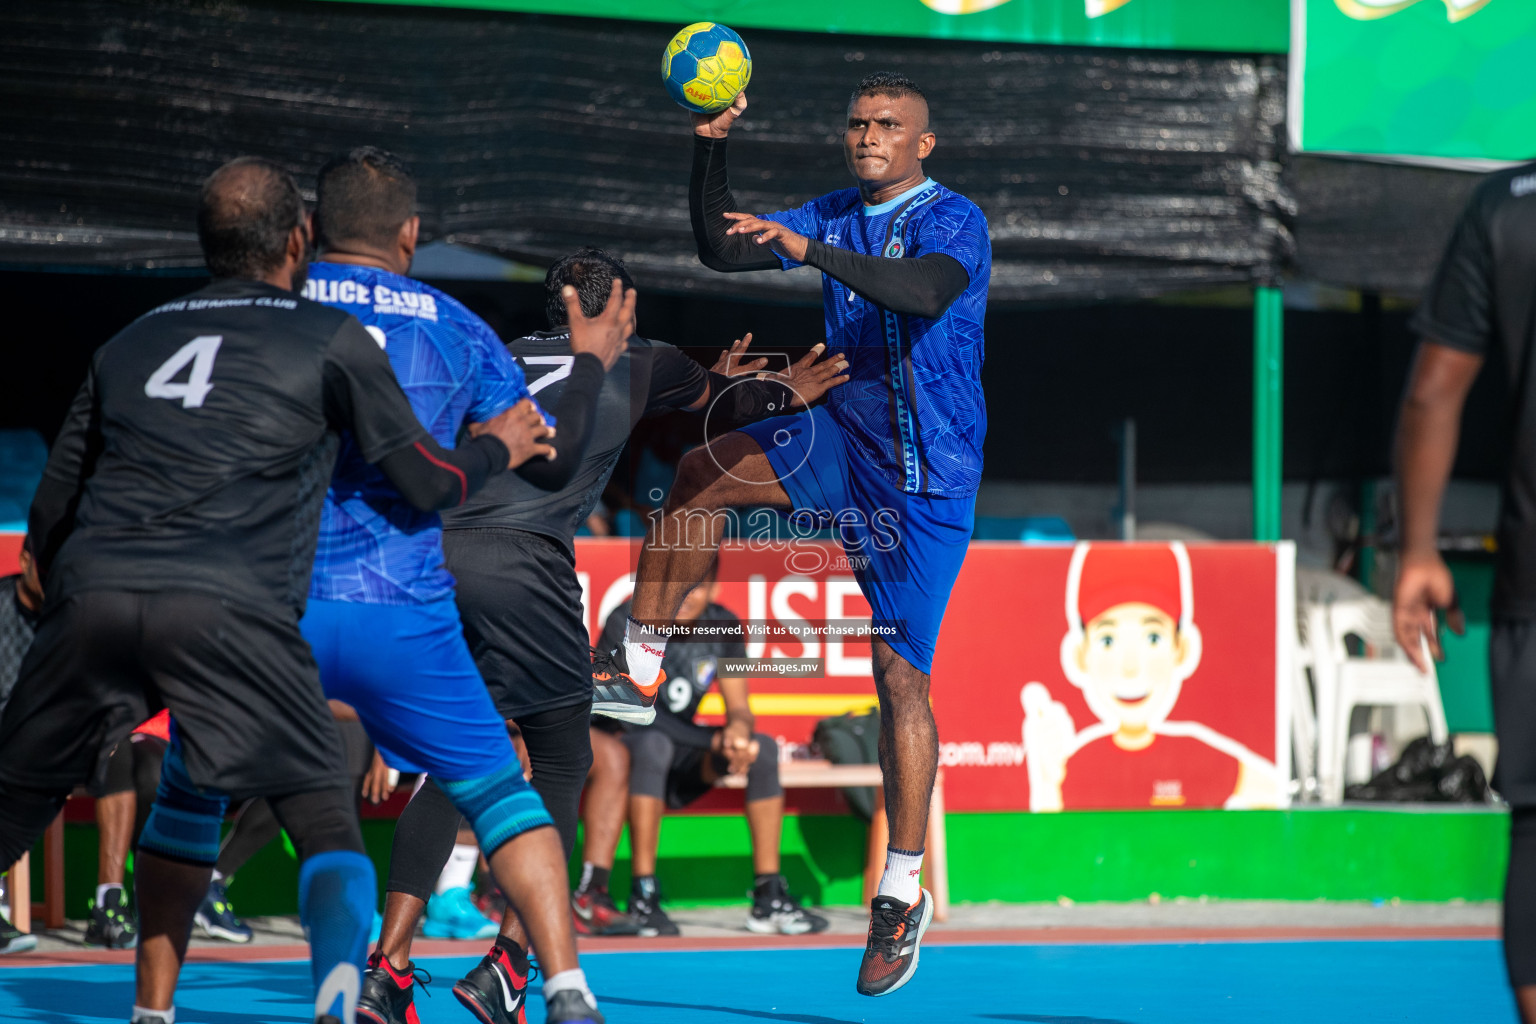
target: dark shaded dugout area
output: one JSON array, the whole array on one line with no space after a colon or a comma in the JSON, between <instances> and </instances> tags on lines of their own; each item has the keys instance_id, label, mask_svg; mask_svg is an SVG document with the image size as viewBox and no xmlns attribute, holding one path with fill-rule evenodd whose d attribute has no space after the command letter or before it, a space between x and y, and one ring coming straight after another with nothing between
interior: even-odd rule
<instances>
[{"instance_id":1,"label":"dark shaded dugout area","mask_svg":"<svg viewBox=\"0 0 1536 1024\"><path fill-rule=\"evenodd\" d=\"M1116 481L1115 425L1127 416L1139 423L1139 479L1146 484L1246 482L1251 475L1252 315L1248 309L1128 303L1054 308L993 308L987 319L988 480L1107 484ZM1370 478L1387 474L1390 436L1413 345L1406 312L1382 311L1368 296L1363 312L1286 312L1285 477L1289 480ZM10 312L0 426L34 428L51 440L95 347L144 311L201 285L201 277L2 272L0 300ZM751 329L756 350L796 358L823 337L822 313L817 307L644 293L638 310L642 334L679 345L707 366L730 341ZM1469 402L1457 478L1496 480L1503 462L1503 390L1494 374L1484 374ZM545 326L541 284L438 281L509 338Z\"/></svg>"}]
</instances>

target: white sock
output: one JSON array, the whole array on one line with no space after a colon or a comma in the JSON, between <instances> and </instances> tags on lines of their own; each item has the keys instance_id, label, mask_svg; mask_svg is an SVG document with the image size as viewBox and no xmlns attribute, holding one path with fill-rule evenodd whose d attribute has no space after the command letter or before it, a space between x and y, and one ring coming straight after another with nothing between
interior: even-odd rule
<instances>
[{"instance_id":1,"label":"white sock","mask_svg":"<svg viewBox=\"0 0 1536 1024\"><path fill-rule=\"evenodd\" d=\"M921 891L919 877L924 851L907 851L888 846L886 864L876 894L891 896L909 905L917 901Z\"/></svg>"},{"instance_id":2,"label":"white sock","mask_svg":"<svg viewBox=\"0 0 1536 1024\"><path fill-rule=\"evenodd\" d=\"M546 1001L558 992L569 989L580 991L585 997L593 1009L597 1008L597 1002L588 984L582 969L574 968L554 974L545 980L543 986L543 996Z\"/></svg>"},{"instance_id":3,"label":"white sock","mask_svg":"<svg viewBox=\"0 0 1536 1024\"><path fill-rule=\"evenodd\" d=\"M150 1020L157 1021L163 1020L167 1024L174 1024L175 1016L174 1006L166 1010L156 1010L134 1005L132 1011L131 1024L138 1024L142 1021Z\"/></svg>"},{"instance_id":4,"label":"white sock","mask_svg":"<svg viewBox=\"0 0 1536 1024\"><path fill-rule=\"evenodd\" d=\"M436 883L435 893L440 895L457 888L469 888L473 881L474 872L478 862L479 851L477 846L466 844L456 844Z\"/></svg>"},{"instance_id":5,"label":"white sock","mask_svg":"<svg viewBox=\"0 0 1536 1024\"><path fill-rule=\"evenodd\" d=\"M106 906L105 899L107 894L110 890L122 888L122 883L106 883L100 884L96 887L95 904L98 908ZM115 900L112 906L116 906Z\"/></svg>"},{"instance_id":6,"label":"white sock","mask_svg":"<svg viewBox=\"0 0 1536 1024\"><path fill-rule=\"evenodd\" d=\"M627 617L623 646L629 673L637 685L648 688L655 682L661 670L667 642L665 637L643 625L631 617Z\"/></svg>"}]
</instances>

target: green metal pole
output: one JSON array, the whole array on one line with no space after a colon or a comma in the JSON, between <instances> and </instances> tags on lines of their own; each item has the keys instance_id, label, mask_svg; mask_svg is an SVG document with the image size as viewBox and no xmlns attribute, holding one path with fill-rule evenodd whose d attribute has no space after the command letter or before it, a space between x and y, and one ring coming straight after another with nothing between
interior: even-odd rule
<instances>
[{"instance_id":1,"label":"green metal pole","mask_svg":"<svg viewBox=\"0 0 1536 1024\"><path fill-rule=\"evenodd\" d=\"M1283 292L1279 287L1261 286L1255 289L1254 308L1253 510L1254 539L1263 542L1278 541L1281 537L1281 504L1283 413Z\"/></svg>"}]
</instances>

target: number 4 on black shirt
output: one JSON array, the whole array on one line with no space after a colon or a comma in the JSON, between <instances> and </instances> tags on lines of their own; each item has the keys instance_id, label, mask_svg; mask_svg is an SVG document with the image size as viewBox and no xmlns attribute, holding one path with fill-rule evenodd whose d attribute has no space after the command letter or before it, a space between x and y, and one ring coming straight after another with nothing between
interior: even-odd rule
<instances>
[{"instance_id":1,"label":"number 4 on black shirt","mask_svg":"<svg viewBox=\"0 0 1536 1024\"><path fill-rule=\"evenodd\" d=\"M381 348L352 316L267 284L231 278L158 308L128 326L97 352L56 442L30 518L51 601L89 588L140 592L199 590L289 616L302 609L311 571L320 509L335 459L338 431L351 430L368 460L380 462L409 498L437 505L457 504L490 474L507 468L508 454L501 442L485 436L450 452L438 447L419 424Z\"/></svg>"}]
</instances>

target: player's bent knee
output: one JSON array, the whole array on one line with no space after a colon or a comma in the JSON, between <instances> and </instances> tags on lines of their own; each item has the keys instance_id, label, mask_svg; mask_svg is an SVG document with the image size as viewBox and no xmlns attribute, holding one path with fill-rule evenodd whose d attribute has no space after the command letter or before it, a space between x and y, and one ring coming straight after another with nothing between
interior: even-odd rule
<instances>
[{"instance_id":1,"label":"player's bent knee","mask_svg":"<svg viewBox=\"0 0 1536 1024\"><path fill-rule=\"evenodd\" d=\"M436 780L470 825L482 851L488 857L507 842L532 829L555 825L541 798L523 777L520 767L515 761L495 772L479 778L459 781Z\"/></svg>"},{"instance_id":2,"label":"player's bent knee","mask_svg":"<svg viewBox=\"0 0 1536 1024\"><path fill-rule=\"evenodd\" d=\"M141 849L174 861L211 866L217 862L221 835L221 825L228 803L228 797L216 791L200 790L190 781L178 746L172 746L165 757L154 803L144 826L139 843Z\"/></svg>"},{"instance_id":3,"label":"player's bent knee","mask_svg":"<svg viewBox=\"0 0 1536 1024\"><path fill-rule=\"evenodd\" d=\"M336 852L364 853L364 847L352 792L348 787L335 787L329 789L271 797L267 799L274 815L292 840L301 863L319 855Z\"/></svg>"},{"instance_id":4,"label":"player's bent knee","mask_svg":"<svg viewBox=\"0 0 1536 1024\"><path fill-rule=\"evenodd\" d=\"M748 802L779 797L783 795L778 768L778 745L774 738L764 734L754 734L752 738L758 745L758 754L752 765L748 767L746 792L745 797Z\"/></svg>"}]
</instances>

